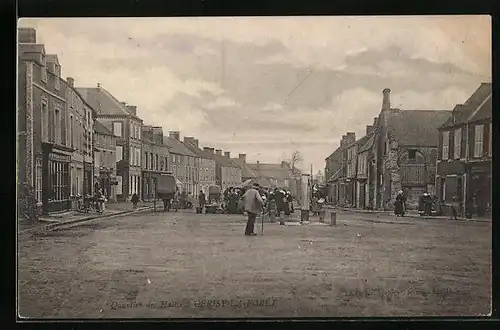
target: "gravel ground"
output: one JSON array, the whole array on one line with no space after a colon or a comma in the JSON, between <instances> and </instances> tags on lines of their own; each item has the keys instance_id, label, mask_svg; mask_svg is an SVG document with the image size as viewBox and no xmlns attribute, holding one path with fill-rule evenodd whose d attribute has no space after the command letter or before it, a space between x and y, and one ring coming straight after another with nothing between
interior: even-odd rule
<instances>
[{"instance_id":1,"label":"gravel ground","mask_svg":"<svg viewBox=\"0 0 500 330\"><path fill-rule=\"evenodd\" d=\"M339 213L337 227L321 225L285 226L267 223L263 236L243 237L245 218L240 215L201 215L180 212L176 213L145 213L104 220L69 229L34 235L19 242L18 279L20 317L49 318L208 317L344 317L367 316L430 316L485 315L491 311L491 223L433 222L407 220L403 223L379 223L384 217L365 214Z\"/></svg>"}]
</instances>

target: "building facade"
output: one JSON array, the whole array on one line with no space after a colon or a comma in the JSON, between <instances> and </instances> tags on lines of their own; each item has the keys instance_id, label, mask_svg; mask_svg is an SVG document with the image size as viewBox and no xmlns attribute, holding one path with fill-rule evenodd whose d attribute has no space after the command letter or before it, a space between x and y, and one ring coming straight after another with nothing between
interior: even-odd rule
<instances>
[{"instance_id":1,"label":"building facade","mask_svg":"<svg viewBox=\"0 0 500 330\"><path fill-rule=\"evenodd\" d=\"M170 152L168 146L163 144L163 129L160 127L143 125L142 130L142 184L143 182L141 200L147 201L156 199L156 185L158 176L169 173Z\"/></svg>"},{"instance_id":2,"label":"building facade","mask_svg":"<svg viewBox=\"0 0 500 330\"><path fill-rule=\"evenodd\" d=\"M94 123L94 173L95 183L97 183L97 188L104 190L104 194L109 202L116 202L116 187L117 183L116 176L116 136L102 124L97 119ZM94 192L96 187L94 186Z\"/></svg>"},{"instance_id":3,"label":"building facade","mask_svg":"<svg viewBox=\"0 0 500 330\"><path fill-rule=\"evenodd\" d=\"M141 171L142 149L141 134L143 121L137 115L137 107L119 101L109 92L98 84L96 88L77 88L77 90L83 97L89 105L96 110L99 121L116 136L116 159L117 163L116 170L116 178L118 183L116 187L117 201L124 201L129 200L134 193L141 197Z\"/></svg>"},{"instance_id":4,"label":"building facade","mask_svg":"<svg viewBox=\"0 0 500 330\"><path fill-rule=\"evenodd\" d=\"M374 173L374 168L375 156L373 147L375 138L373 126L367 126L367 137L366 142L360 145L357 156L358 160L357 163L356 186L356 206L361 209L373 209L374 207L375 194Z\"/></svg>"},{"instance_id":5,"label":"building facade","mask_svg":"<svg viewBox=\"0 0 500 330\"><path fill-rule=\"evenodd\" d=\"M211 156L206 154L203 150L199 148L199 141L193 137L184 137L184 144L195 154L199 157L198 179L198 188L197 193L199 190L203 191L207 197L209 192L209 187L216 184L216 162Z\"/></svg>"},{"instance_id":6,"label":"building facade","mask_svg":"<svg viewBox=\"0 0 500 330\"><path fill-rule=\"evenodd\" d=\"M95 114L92 108L87 105L83 104L81 114L88 122L82 123L80 135L87 138L90 134L90 139L77 145L73 139L74 135L69 125L70 113L67 103L68 96L67 91L72 88L61 78L61 68L56 55L46 54L44 45L36 44L36 30L27 28L19 29L18 76L19 91L18 100L18 174L20 206L26 208L22 211L26 216L30 211L26 207L40 214L71 209L71 183L73 179L71 172L71 165L78 156L90 150L90 155L85 159L90 166L90 181L92 177L92 127Z\"/></svg>"},{"instance_id":7,"label":"building facade","mask_svg":"<svg viewBox=\"0 0 500 330\"><path fill-rule=\"evenodd\" d=\"M182 143L180 139L180 131L170 131L168 137L164 137L163 141L170 149L170 155L171 159L170 164L170 170L178 181L178 183L180 190L185 192L196 198L198 195L199 187L198 182L200 158Z\"/></svg>"},{"instance_id":8,"label":"building facade","mask_svg":"<svg viewBox=\"0 0 500 330\"><path fill-rule=\"evenodd\" d=\"M223 155L220 149L215 150L211 147L203 147L203 154L207 157L209 157L214 160L215 164L215 184L221 187L223 191L228 188L237 186L241 185L241 167L236 163L231 160L229 151Z\"/></svg>"},{"instance_id":9,"label":"building facade","mask_svg":"<svg viewBox=\"0 0 500 330\"><path fill-rule=\"evenodd\" d=\"M491 192L492 170L492 83L483 83L479 87L464 104L457 105L448 119L439 129L439 147L437 163L436 186L436 194L443 203L446 212L453 200L453 196L456 196L460 204L459 210L460 214L470 216L475 215L482 216L490 214L492 198Z\"/></svg>"},{"instance_id":10,"label":"building facade","mask_svg":"<svg viewBox=\"0 0 500 330\"><path fill-rule=\"evenodd\" d=\"M438 127L443 124L450 115L451 111L431 110L403 110L390 108L390 90L386 88L383 92L383 107L378 119L378 128L376 133L374 146L375 150L375 203L377 209L392 209L398 191L402 190L407 198L407 205L409 209L418 207L418 198L425 192L435 194L435 179L438 142Z\"/></svg>"}]
</instances>

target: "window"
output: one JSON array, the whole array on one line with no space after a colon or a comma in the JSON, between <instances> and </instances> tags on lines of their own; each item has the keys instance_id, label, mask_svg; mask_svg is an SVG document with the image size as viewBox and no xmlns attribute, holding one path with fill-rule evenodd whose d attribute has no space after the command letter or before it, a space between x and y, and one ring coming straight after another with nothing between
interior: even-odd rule
<instances>
[{"instance_id":1,"label":"window","mask_svg":"<svg viewBox=\"0 0 500 330\"><path fill-rule=\"evenodd\" d=\"M409 160L415 160L416 158L416 150L413 149L408 151L408 156Z\"/></svg>"},{"instance_id":2,"label":"window","mask_svg":"<svg viewBox=\"0 0 500 330\"><path fill-rule=\"evenodd\" d=\"M56 108L54 112L54 118L55 136L55 143L57 144L61 144L61 112L59 108Z\"/></svg>"},{"instance_id":3,"label":"window","mask_svg":"<svg viewBox=\"0 0 500 330\"><path fill-rule=\"evenodd\" d=\"M130 122L130 136L131 138L135 138L134 133L134 126L132 122Z\"/></svg>"},{"instance_id":4,"label":"window","mask_svg":"<svg viewBox=\"0 0 500 330\"><path fill-rule=\"evenodd\" d=\"M46 64L45 55L42 55L42 59L41 74L41 81L46 83L47 81L47 69Z\"/></svg>"},{"instance_id":5,"label":"window","mask_svg":"<svg viewBox=\"0 0 500 330\"><path fill-rule=\"evenodd\" d=\"M145 162L144 164L146 169L148 169L148 153L146 152L143 154L145 155L144 160L145 158Z\"/></svg>"},{"instance_id":6,"label":"window","mask_svg":"<svg viewBox=\"0 0 500 330\"><path fill-rule=\"evenodd\" d=\"M141 139L141 131L140 126L138 130L138 134L137 138L140 139Z\"/></svg>"},{"instance_id":7,"label":"window","mask_svg":"<svg viewBox=\"0 0 500 330\"><path fill-rule=\"evenodd\" d=\"M69 164L55 161L49 161L50 174L51 184L51 199L58 201L64 200L68 198L69 189L68 184L69 184L68 179L68 174Z\"/></svg>"},{"instance_id":8,"label":"window","mask_svg":"<svg viewBox=\"0 0 500 330\"><path fill-rule=\"evenodd\" d=\"M113 131L115 136L120 137L122 136L122 123L120 122L114 122L113 125Z\"/></svg>"},{"instance_id":9,"label":"window","mask_svg":"<svg viewBox=\"0 0 500 330\"><path fill-rule=\"evenodd\" d=\"M159 168L159 158L157 153L155 156L155 170L158 170Z\"/></svg>"},{"instance_id":10,"label":"window","mask_svg":"<svg viewBox=\"0 0 500 330\"><path fill-rule=\"evenodd\" d=\"M57 76L55 76L55 80L54 84L55 82L54 86L56 90L60 90L60 78Z\"/></svg>"},{"instance_id":11,"label":"window","mask_svg":"<svg viewBox=\"0 0 500 330\"><path fill-rule=\"evenodd\" d=\"M122 160L123 158L123 147L121 146L116 146L116 162L118 162Z\"/></svg>"},{"instance_id":12,"label":"window","mask_svg":"<svg viewBox=\"0 0 500 330\"><path fill-rule=\"evenodd\" d=\"M167 172L168 168L168 157L165 157L165 161L164 165L165 163L164 167Z\"/></svg>"},{"instance_id":13,"label":"window","mask_svg":"<svg viewBox=\"0 0 500 330\"><path fill-rule=\"evenodd\" d=\"M139 128L136 124L135 127L135 133L134 137L137 139L139 139Z\"/></svg>"},{"instance_id":14,"label":"window","mask_svg":"<svg viewBox=\"0 0 500 330\"><path fill-rule=\"evenodd\" d=\"M40 159L36 159L35 179L35 197L38 203L42 201L42 160Z\"/></svg>"},{"instance_id":15,"label":"window","mask_svg":"<svg viewBox=\"0 0 500 330\"><path fill-rule=\"evenodd\" d=\"M136 148L136 154L137 164L135 165L140 166L141 166L140 150L139 148Z\"/></svg>"},{"instance_id":16,"label":"window","mask_svg":"<svg viewBox=\"0 0 500 330\"><path fill-rule=\"evenodd\" d=\"M446 131L442 133L442 158L443 160L447 160L449 155L449 133L450 132Z\"/></svg>"},{"instance_id":17,"label":"window","mask_svg":"<svg viewBox=\"0 0 500 330\"><path fill-rule=\"evenodd\" d=\"M42 141L47 142L48 142L49 136L48 132L49 128L49 120L48 109L46 101L42 101L41 108L42 123L41 124L41 131Z\"/></svg>"},{"instance_id":18,"label":"window","mask_svg":"<svg viewBox=\"0 0 500 330\"><path fill-rule=\"evenodd\" d=\"M475 143L474 148L474 157L481 157L483 153L483 145L484 129L484 125L480 124L481 125L475 125L475 134L474 139Z\"/></svg>"},{"instance_id":19,"label":"window","mask_svg":"<svg viewBox=\"0 0 500 330\"><path fill-rule=\"evenodd\" d=\"M461 128L459 128L455 130L454 135L454 152L453 154L455 159L460 159L461 153L461 147L462 133Z\"/></svg>"},{"instance_id":20,"label":"window","mask_svg":"<svg viewBox=\"0 0 500 330\"><path fill-rule=\"evenodd\" d=\"M70 145L68 146L73 147L73 117L71 114L69 121L68 134L68 138L67 145Z\"/></svg>"},{"instance_id":21,"label":"window","mask_svg":"<svg viewBox=\"0 0 500 330\"><path fill-rule=\"evenodd\" d=\"M130 160L130 165L135 166L135 152L134 147L130 147L130 153L129 151L130 157L129 162Z\"/></svg>"}]
</instances>

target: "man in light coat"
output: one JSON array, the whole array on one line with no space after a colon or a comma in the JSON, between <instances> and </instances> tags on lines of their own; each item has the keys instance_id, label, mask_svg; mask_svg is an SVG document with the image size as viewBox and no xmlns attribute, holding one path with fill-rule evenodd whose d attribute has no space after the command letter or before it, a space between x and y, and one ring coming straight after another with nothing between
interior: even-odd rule
<instances>
[{"instance_id":1,"label":"man in light coat","mask_svg":"<svg viewBox=\"0 0 500 330\"><path fill-rule=\"evenodd\" d=\"M248 216L248 219L245 231L245 236L257 236L254 232L254 226L257 215L261 212L263 204L263 200L258 190L259 186L256 182L252 187L247 190L243 196L244 200L244 206Z\"/></svg>"}]
</instances>

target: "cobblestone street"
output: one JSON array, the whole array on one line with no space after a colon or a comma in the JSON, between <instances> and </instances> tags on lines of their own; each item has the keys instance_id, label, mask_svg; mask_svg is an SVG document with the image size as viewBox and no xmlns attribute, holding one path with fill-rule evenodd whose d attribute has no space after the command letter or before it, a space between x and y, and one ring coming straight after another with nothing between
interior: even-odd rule
<instances>
[{"instance_id":1,"label":"cobblestone street","mask_svg":"<svg viewBox=\"0 0 500 330\"><path fill-rule=\"evenodd\" d=\"M239 215L209 215L180 212L176 213L156 213L150 212L100 220L69 229L31 235L19 241L19 308L21 316L35 318L68 318L187 317L308 317L470 315L486 314L490 312L491 223L413 220L408 218L397 224L379 221L395 217L339 212L336 228L312 221L309 225L284 226L266 223L263 236L244 237L245 216ZM261 232L259 218L255 232Z\"/></svg>"}]
</instances>

